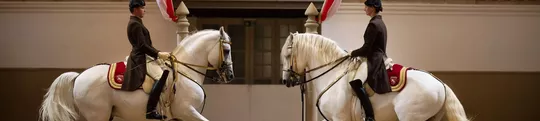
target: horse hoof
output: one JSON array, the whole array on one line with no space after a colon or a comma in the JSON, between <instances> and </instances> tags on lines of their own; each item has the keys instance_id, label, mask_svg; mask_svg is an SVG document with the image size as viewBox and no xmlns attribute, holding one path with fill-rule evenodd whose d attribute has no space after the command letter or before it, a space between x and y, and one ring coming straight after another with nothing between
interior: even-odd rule
<instances>
[{"instance_id":1,"label":"horse hoof","mask_svg":"<svg viewBox=\"0 0 540 121\"><path fill-rule=\"evenodd\" d=\"M168 121L183 121L183 120L175 118L171 119Z\"/></svg>"}]
</instances>

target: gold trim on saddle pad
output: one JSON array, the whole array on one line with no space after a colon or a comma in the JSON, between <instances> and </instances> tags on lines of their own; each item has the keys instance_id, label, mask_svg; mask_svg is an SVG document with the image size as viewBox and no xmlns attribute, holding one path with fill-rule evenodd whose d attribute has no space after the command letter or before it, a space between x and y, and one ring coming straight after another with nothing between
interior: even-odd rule
<instances>
[{"instance_id":1,"label":"gold trim on saddle pad","mask_svg":"<svg viewBox=\"0 0 540 121\"><path fill-rule=\"evenodd\" d=\"M122 85L121 83L117 83L115 80L115 77L122 80L123 82L124 76L123 78L124 74L123 73L118 75L115 75L115 73L117 69L117 64L120 63L125 67L125 66L124 62L119 62L115 63L112 63L109 68L108 70L108 74L107 76L108 82L111 88L116 89L121 89ZM125 72L125 69L124 70Z\"/></svg>"},{"instance_id":2,"label":"gold trim on saddle pad","mask_svg":"<svg viewBox=\"0 0 540 121\"><path fill-rule=\"evenodd\" d=\"M400 75L398 76L400 76L399 80L397 84L393 86L391 86L392 92L397 92L401 91L404 87L407 79L406 80L407 76L406 78L406 73L409 68L407 67L403 67L400 71Z\"/></svg>"},{"instance_id":3,"label":"gold trim on saddle pad","mask_svg":"<svg viewBox=\"0 0 540 121\"><path fill-rule=\"evenodd\" d=\"M123 82L124 76L125 70L126 72L126 67L125 62L118 62L116 63L112 63L109 68L108 71L107 79L109 84L111 88L118 90L121 90ZM148 94L149 94L155 82L152 78L147 75L146 75L143 83L139 88L139 89L143 89L144 92ZM117 80L121 80L122 83L118 83L115 79ZM124 67L124 69L118 69L122 67ZM117 65L120 64L122 65ZM119 71L121 72L116 72Z\"/></svg>"},{"instance_id":4,"label":"gold trim on saddle pad","mask_svg":"<svg viewBox=\"0 0 540 121\"><path fill-rule=\"evenodd\" d=\"M400 70L399 77L399 81L394 85L390 85L391 87L391 91L394 92L398 92L402 90L405 86L406 85L407 77L406 72L412 68L406 67L402 67ZM373 89L369 86L370 85L366 83L363 85L366 91L369 96L370 97L374 95L375 93ZM392 77L389 77L389 81L392 81Z\"/></svg>"},{"instance_id":5,"label":"gold trim on saddle pad","mask_svg":"<svg viewBox=\"0 0 540 121\"><path fill-rule=\"evenodd\" d=\"M124 74L126 70L126 66L125 62L115 62L117 63L112 63L109 68L108 71L107 79L109 84L111 88L118 90L120 90L122 86L124 79ZM144 82L148 82L149 78L147 75ZM119 83L115 80L121 80L122 83ZM143 85L140 85L142 86L138 89L142 89ZM122 68L123 66L123 69L119 69ZM153 80L152 83L153 85ZM120 72L117 72L118 71Z\"/></svg>"}]
</instances>

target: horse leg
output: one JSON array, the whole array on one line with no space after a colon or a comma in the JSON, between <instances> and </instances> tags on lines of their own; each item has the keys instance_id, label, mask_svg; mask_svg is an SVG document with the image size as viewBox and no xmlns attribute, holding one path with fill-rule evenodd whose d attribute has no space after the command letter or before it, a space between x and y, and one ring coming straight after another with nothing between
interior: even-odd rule
<instances>
[{"instance_id":1,"label":"horse leg","mask_svg":"<svg viewBox=\"0 0 540 121\"><path fill-rule=\"evenodd\" d=\"M110 121L111 119L112 104L107 99L109 98L102 98L109 95L101 95L100 97L96 97L100 94L96 93L89 92L88 94L91 95L96 95L94 96L87 96L76 99L77 105L79 109L82 116L88 121ZM96 91L98 90L94 90L92 91Z\"/></svg>"},{"instance_id":2,"label":"horse leg","mask_svg":"<svg viewBox=\"0 0 540 121\"><path fill-rule=\"evenodd\" d=\"M408 77L407 87L400 92L393 101L395 106L394 109L400 121L426 121L437 113L441 108L444 102L444 88L442 84L428 74L420 73L412 71L408 72L409 78Z\"/></svg>"},{"instance_id":3,"label":"horse leg","mask_svg":"<svg viewBox=\"0 0 540 121\"><path fill-rule=\"evenodd\" d=\"M186 111L186 112L180 114L181 119L179 120L188 121L208 121L208 119L203 116L192 106L188 106L187 110Z\"/></svg>"}]
</instances>

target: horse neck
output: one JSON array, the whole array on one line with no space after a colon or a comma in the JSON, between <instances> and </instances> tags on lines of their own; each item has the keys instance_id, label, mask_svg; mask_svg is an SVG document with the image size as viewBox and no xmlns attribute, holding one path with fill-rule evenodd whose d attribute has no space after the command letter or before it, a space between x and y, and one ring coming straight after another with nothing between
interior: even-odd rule
<instances>
[{"instance_id":1,"label":"horse neck","mask_svg":"<svg viewBox=\"0 0 540 121\"><path fill-rule=\"evenodd\" d=\"M305 61L299 61L306 63L306 71L312 69L316 68L325 64L333 62L342 57L346 56L346 53L344 51L336 50L334 49L342 49L338 47L334 48L328 47L327 50L320 50L319 46L309 44L299 45L303 48L312 48L310 49L304 49L297 55L305 55L297 58L301 60L307 60ZM349 60L346 60L338 66L331 70L330 69L338 63L328 65L324 67L308 73L308 77L307 80L314 78L328 71L330 71L316 79L312 81L308 85L313 89L314 93L318 94L326 88L332 83L338 79L337 77L342 74L347 67L346 65L349 63ZM332 87L341 86L337 84Z\"/></svg>"},{"instance_id":2,"label":"horse neck","mask_svg":"<svg viewBox=\"0 0 540 121\"><path fill-rule=\"evenodd\" d=\"M308 73L308 77L306 79L308 80L314 78L318 76L320 77L310 82L309 81L308 87L309 86L314 89L315 93L317 94L321 92L335 81L336 81L341 74L343 74L344 70L348 67L343 65L349 64L348 63L346 59L345 62L342 63L333 69L331 68L336 64L332 64L319 69ZM307 70L313 69L325 64L327 64L327 62L321 61L315 58L310 58L307 67L306 71ZM333 85L333 87L339 86L337 85ZM323 74L324 72L325 74L321 76L319 75Z\"/></svg>"},{"instance_id":3,"label":"horse neck","mask_svg":"<svg viewBox=\"0 0 540 121\"><path fill-rule=\"evenodd\" d=\"M208 61L208 56L209 52L207 49L211 46L212 46L210 41L204 40L198 40L202 38L192 38L188 39L184 39L185 42L181 42L176 50L177 50L175 54L175 55L180 62L181 62L198 65L203 66L207 66L208 64L207 59ZM204 82L204 75L202 75L190 69L183 65L178 64L179 69L183 72L187 74L188 76L198 83L202 85ZM207 69L206 68L190 66L194 69L205 74Z\"/></svg>"}]
</instances>

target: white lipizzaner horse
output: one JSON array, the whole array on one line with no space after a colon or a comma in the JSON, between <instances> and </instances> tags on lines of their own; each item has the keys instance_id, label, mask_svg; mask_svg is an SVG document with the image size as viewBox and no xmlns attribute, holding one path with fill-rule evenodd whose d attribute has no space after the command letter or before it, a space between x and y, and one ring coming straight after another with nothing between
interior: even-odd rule
<instances>
[{"instance_id":1,"label":"white lipizzaner horse","mask_svg":"<svg viewBox=\"0 0 540 121\"><path fill-rule=\"evenodd\" d=\"M316 93L317 97L317 104L319 111L327 121L363 121L363 111L360 102L349 84L353 79L361 79L364 84L367 77L367 66L366 59L362 57L353 59L349 58L348 53L342 49L332 40L317 34L303 33L292 33L288 37L281 51L281 59L284 71L282 77L284 83L296 85L297 84L313 83L314 87L308 87L313 89L311 93ZM462 105L450 87L443 83L434 76L427 72L419 70L410 70L406 72L406 86L400 91L381 94L375 94L370 97L375 113L375 119L379 121L415 121L438 120L463 121L468 120ZM310 79L300 82L298 80L299 75L303 75L308 72Z\"/></svg>"},{"instance_id":2,"label":"white lipizzaner horse","mask_svg":"<svg viewBox=\"0 0 540 121\"><path fill-rule=\"evenodd\" d=\"M224 31L222 26L219 31L215 30L205 30L197 32L183 39L171 54L179 60L165 61L167 66L162 66L163 62L160 60L147 63L148 72L151 77L158 79L163 71L162 68L167 69L174 73L169 74L166 87L163 92L173 92L173 88L166 88L174 84L176 92L169 98L173 98L170 104L170 115L167 115L169 119L178 119L186 121L208 121L205 117L200 114L199 110L204 107L205 94L202 86L207 69L213 69L217 68L219 79L214 79L223 83L227 83L234 78L231 54L230 39L228 35ZM44 120L53 121L72 121L76 120L99 121L109 121L111 116L119 117L127 121L141 121L145 120L146 104L148 100L148 94L141 89L134 91L124 91L112 89L109 85L107 80L107 76L109 65L97 65L83 71L80 74L75 72L67 72L60 75L52 84L48 90L40 110L40 118ZM163 101L159 103L162 105L159 109L163 108ZM162 93L161 98L168 96ZM173 84L173 78L177 78L175 82ZM208 64L215 68L207 67ZM170 65L175 65L173 69Z\"/></svg>"}]
</instances>

